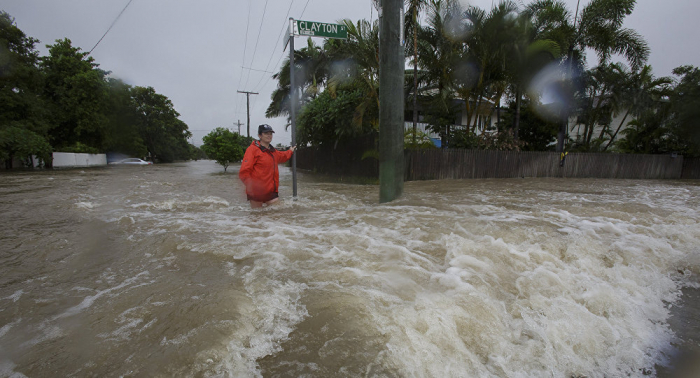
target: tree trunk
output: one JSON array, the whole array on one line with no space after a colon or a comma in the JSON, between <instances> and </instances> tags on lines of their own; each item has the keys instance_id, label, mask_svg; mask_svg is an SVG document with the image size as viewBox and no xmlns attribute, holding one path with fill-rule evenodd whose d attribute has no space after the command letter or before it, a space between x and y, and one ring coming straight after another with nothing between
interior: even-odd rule
<instances>
[{"instance_id":1,"label":"tree trunk","mask_svg":"<svg viewBox=\"0 0 700 378\"><path fill-rule=\"evenodd\" d=\"M603 149L603 151L606 151L610 146L613 142L624 124L627 118L631 111L631 108L627 110L627 111L621 122L615 132L611 137L610 141L608 143Z\"/></svg>"},{"instance_id":2,"label":"tree trunk","mask_svg":"<svg viewBox=\"0 0 700 378\"><path fill-rule=\"evenodd\" d=\"M417 102L417 98L418 94L417 87L418 83L417 76L417 13L414 6L413 13L413 17L414 25L413 29L414 45L414 62L413 66L414 82L413 112L413 140L412 142L414 146L416 145L417 123L418 119Z\"/></svg>"},{"instance_id":3,"label":"tree trunk","mask_svg":"<svg viewBox=\"0 0 700 378\"><path fill-rule=\"evenodd\" d=\"M478 114L478 110L483 102L483 90L482 93L477 97L477 101L475 106L474 115L474 132L476 132L476 129L478 125L478 119L479 115Z\"/></svg>"},{"instance_id":4,"label":"tree trunk","mask_svg":"<svg viewBox=\"0 0 700 378\"><path fill-rule=\"evenodd\" d=\"M513 127L514 131L514 138L517 142L519 135L519 125L521 110L521 101L522 93L521 89L519 85L517 85L516 88L516 107Z\"/></svg>"}]
</instances>

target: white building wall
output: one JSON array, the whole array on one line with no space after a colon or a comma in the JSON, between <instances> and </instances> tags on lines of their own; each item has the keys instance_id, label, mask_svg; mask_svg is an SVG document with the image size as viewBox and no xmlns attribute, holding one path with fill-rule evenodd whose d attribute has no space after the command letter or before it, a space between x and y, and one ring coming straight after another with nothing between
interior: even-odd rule
<instances>
[{"instance_id":1,"label":"white building wall","mask_svg":"<svg viewBox=\"0 0 700 378\"><path fill-rule=\"evenodd\" d=\"M574 116L569 119L569 137L575 141L579 138L583 138L585 127L583 124L576 125L577 116ZM625 115L625 111L623 111L614 116L610 124L611 133L614 133L620 125L623 120ZM623 126L620 129L620 131L616 137L616 141L620 140L623 136L622 131L626 129L634 118L632 115L628 115L624 122ZM597 138L602 130L603 126L596 124L593 131L593 138Z\"/></svg>"},{"instance_id":2,"label":"white building wall","mask_svg":"<svg viewBox=\"0 0 700 378\"><path fill-rule=\"evenodd\" d=\"M106 154L94 154L76 153L54 152L53 155L53 167L57 168L68 167L79 167L102 166L107 165L107 159Z\"/></svg>"}]
</instances>

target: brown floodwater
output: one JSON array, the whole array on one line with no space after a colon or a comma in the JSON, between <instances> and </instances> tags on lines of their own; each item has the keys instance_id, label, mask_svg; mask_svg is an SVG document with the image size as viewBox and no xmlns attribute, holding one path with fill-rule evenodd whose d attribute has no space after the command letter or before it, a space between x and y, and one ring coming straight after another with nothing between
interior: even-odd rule
<instances>
[{"instance_id":1,"label":"brown floodwater","mask_svg":"<svg viewBox=\"0 0 700 378\"><path fill-rule=\"evenodd\" d=\"M165 165L0 173L0 376L199 377L351 376L412 377L639 377L664 373L682 355L698 325L693 307L683 303L681 292L698 297L700 265L700 184L696 181L660 181L573 179L511 179L408 182L401 200L378 205L378 186L334 183L310 173L299 173L299 200L291 201L291 171L281 167L281 205L260 210L249 209L234 165L227 172L210 160Z\"/></svg>"}]
</instances>

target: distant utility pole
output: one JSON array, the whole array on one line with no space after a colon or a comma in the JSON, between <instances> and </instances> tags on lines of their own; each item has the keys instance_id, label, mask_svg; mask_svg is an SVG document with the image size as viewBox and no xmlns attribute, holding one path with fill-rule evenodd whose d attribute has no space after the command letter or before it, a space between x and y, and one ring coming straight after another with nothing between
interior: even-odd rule
<instances>
[{"instance_id":1,"label":"distant utility pole","mask_svg":"<svg viewBox=\"0 0 700 378\"><path fill-rule=\"evenodd\" d=\"M393 201L402 195L404 184L404 101L403 97L404 69L405 64L403 42L403 0L382 0L380 4L379 39L380 46L379 69L379 157L380 203Z\"/></svg>"},{"instance_id":2,"label":"distant utility pole","mask_svg":"<svg viewBox=\"0 0 700 378\"><path fill-rule=\"evenodd\" d=\"M237 123L235 123L238 127L238 133L240 136L241 132L241 128L242 122L241 124L240 120L238 120Z\"/></svg>"},{"instance_id":3,"label":"distant utility pole","mask_svg":"<svg viewBox=\"0 0 700 378\"><path fill-rule=\"evenodd\" d=\"M250 139L250 118L249 101L249 97L251 94L255 95L259 94L259 93L244 91L238 91L238 93L245 93L247 98L247 135Z\"/></svg>"}]
</instances>

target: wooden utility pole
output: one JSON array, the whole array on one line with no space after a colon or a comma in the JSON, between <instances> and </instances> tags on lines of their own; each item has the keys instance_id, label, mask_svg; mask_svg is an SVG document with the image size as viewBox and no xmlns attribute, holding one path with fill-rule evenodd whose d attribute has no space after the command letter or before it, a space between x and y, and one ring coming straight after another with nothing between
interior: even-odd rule
<instances>
[{"instance_id":1,"label":"wooden utility pole","mask_svg":"<svg viewBox=\"0 0 700 378\"><path fill-rule=\"evenodd\" d=\"M255 92L241 91L239 89L238 93L245 93L247 98L247 135L250 139L250 122L249 97L251 94L255 95L259 94Z\"/></svg>"},{"instance_id":2,"label":"wooden utility pole","mask_svg":"<svg viewBox=\"0 0 700 378\"><path fill-rule=\"evenodd\" d=\"M381 0L379 14L380 16L379 27L380 41L379 84L379 158L380 202L390 202L401 196L403 192L404 183L404 103L403 94L405 61L403 43L403 0Z\"/></svg>"},{"instance_id":3,"label":"wooden utility pole","mask_svg":"<svg viewBox=\"0 0 700 378\"><path fill-rule=\"evenodd\" d=\"M240 136L241 132L241 125L243 125L240 121L239 119L237 122L238 123L234 123L238 126L238 133Z\"/></svg>"}]
</instances>

